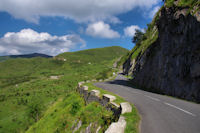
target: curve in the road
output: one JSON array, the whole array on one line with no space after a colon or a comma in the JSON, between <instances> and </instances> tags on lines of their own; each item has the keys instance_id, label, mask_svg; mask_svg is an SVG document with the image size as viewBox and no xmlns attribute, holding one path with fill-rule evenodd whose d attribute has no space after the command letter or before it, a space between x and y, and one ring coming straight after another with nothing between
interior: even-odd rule
<instances>
[{"instance_id":1,"label":"curve in the road","mask_svg":"<svg viewBox=\"0 0 200 133\"><path fill-rule=\"evenodd\" d=\"M141 127L141 132L144 133L200 133L200 105L171 97L152 93L130 87L129 87L127 83L127 79L121 75L118 75L116 79L113 81L97 83L95 83L96 86L115 93L123 97L128 101L134 104L138 110L142 118Z\"/></svg>"}]
</instances>

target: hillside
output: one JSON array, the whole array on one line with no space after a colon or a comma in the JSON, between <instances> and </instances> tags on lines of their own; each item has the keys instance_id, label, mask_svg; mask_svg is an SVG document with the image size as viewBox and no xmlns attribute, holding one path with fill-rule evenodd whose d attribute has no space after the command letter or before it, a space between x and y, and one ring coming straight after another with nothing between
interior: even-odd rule
<instances>
[{"instance_id":1,"label":"hillside","mask_svg":"<svg viewBox=\"0 0 200 133\"><path fill-rule=\"evenodd\" d=\"M105 120L110 120L110 112L106 111L101 111L104 109L95 103L90 104L86 106L83 103L80 95L76 93L75 89L78 82L88 80L101 78L101 79L109 77L116 70L111 67L117 58L129 52L125 49L120 47L107 47L105 48L92 49L76 52L64 53L53 58L43 58L39 57L33 58L21 58L11 59L1 62L0 63L0 132L5 132L9 133L16 132L24 132L30 128L34 123L36 124L41 119L47 119L51 127L50 129L44 128L46 132L62 132L65 130L70 130L70 125L72 126L74 121L79 117L84 117L85 121L84 126L87 126L91 120L95 120L103 125L102 130L108 125L101 123ZM53 119L44 117L50 113L51 111ZM76 112L84 112L79 116ZM84 114L85 110L88 114ZM94 117L87 118L92 115Z\"/></svg>"},{"instance_id":2,"label":"hillside","mask_svg":"<svg viewBox=\"0 0 200 133\"><path fill-rule=\"evenodd\" d=\"M90 62L93 63L103 62L101 61L103 60L110 60L117 57L116 56L116 55L120 55L122 53L127 53L127 49L116 46L112 47L98 48L91 50L85 50L76 52L76 54L72 53L74 52L69 52L61 54L55 57L60 58L64 58L67 60L65 61L71 62L75 61L80 60L79 64L80 62L82 64Z\"/></svg>"},{"instance_id":3,"label":"hillside","mask_svg":"<svg viewBox=\"0 0 200 133\"><path fill-rule=\"evenodd\" d=\"M155 16L151 24L148 25L148 28L145 34L146 38L139 44L134 47L131 52L124 56L120 62L123 66L124 73L133 77L132 82L137 87L150 91L173 96L193 101L200 102L200 92L199 88L200 84L200 50L199 52L200 46L199 44L200 40L200 0L166 0L164 5L158 12Z\"/></svg>"}]
</instances>

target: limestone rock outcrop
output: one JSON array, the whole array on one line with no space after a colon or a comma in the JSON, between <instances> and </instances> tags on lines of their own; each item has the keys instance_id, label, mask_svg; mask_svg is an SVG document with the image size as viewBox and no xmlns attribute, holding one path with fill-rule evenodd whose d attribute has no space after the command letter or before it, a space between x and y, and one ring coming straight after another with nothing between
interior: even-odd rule
<instances>
[{"instance_id":1,"label":"limestone rock outcrop","mask_svg":"<svg viewBox=\"0 0 200 133\"><path fill-rule=\"evenodd\" d=\"M145 52L139 54L136 59L132 60L129 58L124 64L124 74L130 73L133 77L132 82L139 87L147 90L177 97L197 102L200 102L200 18L200 12L198 11L194 14L189 13L190 8L184 7L184 8L172 6L173 7L164 7L160 12L158 20L156 20L156 26L158 30L158 39L145 50Z\"/></svg>"}]
</instances>

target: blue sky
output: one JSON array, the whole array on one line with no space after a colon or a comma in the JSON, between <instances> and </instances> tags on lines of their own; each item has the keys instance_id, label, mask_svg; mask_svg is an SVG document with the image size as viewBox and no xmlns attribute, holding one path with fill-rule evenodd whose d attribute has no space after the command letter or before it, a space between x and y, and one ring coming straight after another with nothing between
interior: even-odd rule
<instances>
[{"instance_id":1,"label":"blue sky","mask_svg":"<svg viewBox=\"0 0 200 133\"><path fill-rule=\"evenodd\" d=\"M52 55L56 55L63 52L74 51L85 49L112 46L120 46L129 49L133 48L134 44L131 43L131 39L136 29L142 30L146 28L146 24L150 23L155 13L159 8L163 4L161 0L110 0L90 0L85 1L81 0L35 0L34 2L30 0L0 0L0 55L21 54L25 54L37 52Z\"/></svg>"}]
</instances>

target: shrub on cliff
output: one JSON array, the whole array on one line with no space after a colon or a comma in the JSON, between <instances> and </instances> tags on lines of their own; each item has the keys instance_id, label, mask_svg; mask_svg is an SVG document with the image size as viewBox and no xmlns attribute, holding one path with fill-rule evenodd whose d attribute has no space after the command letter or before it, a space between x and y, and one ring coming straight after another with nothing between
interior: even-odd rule
<instances>
[{"instance_id":1,"label":"shrub on cliff","mask_svg":"<svg viewBox=\"0 0 200 133\"><path fill-rule=\"evenodd\" d=\"M140 45L142 41L146 39L146 38L145 34L141 31L137 29L136 30L134 37L133 35L132 42L136 44L136 45Z\"/></svg>"}]
</instances>

